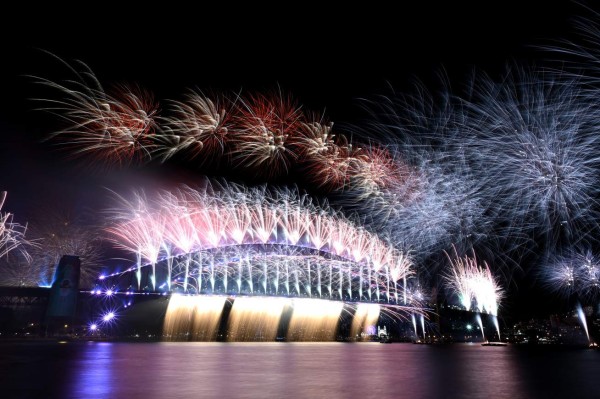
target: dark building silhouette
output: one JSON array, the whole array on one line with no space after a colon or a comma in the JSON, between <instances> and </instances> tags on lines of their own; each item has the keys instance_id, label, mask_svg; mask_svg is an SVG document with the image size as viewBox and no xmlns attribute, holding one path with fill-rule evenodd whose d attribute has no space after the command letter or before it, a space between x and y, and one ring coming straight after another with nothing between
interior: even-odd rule
<instances>
[{"instance_id":1,"label":"dark building silhouette","mask_svg":"<svg viewBox=\"0 0 600 399\"><path fill-rule=\"evenodd\" d=\"M63 255L56 269L54 279L50 291L48 306L46 314L46 321L49 333L55 332L58 327L63 327L72 324L76 316L77 306L77 300L79 292L80 264L80 260L78 256Z\"/></svg>"}]
</instances>

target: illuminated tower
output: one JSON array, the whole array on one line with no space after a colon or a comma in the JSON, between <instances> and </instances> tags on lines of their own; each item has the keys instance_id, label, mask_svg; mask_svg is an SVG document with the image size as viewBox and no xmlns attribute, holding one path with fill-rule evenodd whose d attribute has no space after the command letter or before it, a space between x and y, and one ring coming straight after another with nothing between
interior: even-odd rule
<instances>
[{"instance_id":1,"label":"illuminated tower","mask_svg":"<svg viewBox=\"0 0 600 399\"><path fill-rule=\"evenodd\" d=\"M76 314L77 299L79 290L80 266L80 260L78 256L63 255L56 269L54 279L51 288L48 306L46 316L46 321L49 328L52 332L58 326L67 326L71 325Z\"/></svg>"}]
</instances>

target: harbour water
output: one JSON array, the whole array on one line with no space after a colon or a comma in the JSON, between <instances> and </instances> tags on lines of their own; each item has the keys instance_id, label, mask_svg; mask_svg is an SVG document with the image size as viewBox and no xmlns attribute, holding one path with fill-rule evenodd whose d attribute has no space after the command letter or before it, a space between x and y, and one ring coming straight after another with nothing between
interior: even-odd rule
<instances>
[{"instance_id":1,"label":"harbour water","mask_svg":"<svg viewBox=\"0 0 600 399\"><path fill-rule=\"evenodd\" d=\"M581 348L559 347L483 347L479 344L430 345L362 343L280 343L197 343L175 342L153 343L90 342L0 342L0 397L5 398L320 398L509 398L597 398L600 394L600 351Z\"/></svg>"}]
</instances>

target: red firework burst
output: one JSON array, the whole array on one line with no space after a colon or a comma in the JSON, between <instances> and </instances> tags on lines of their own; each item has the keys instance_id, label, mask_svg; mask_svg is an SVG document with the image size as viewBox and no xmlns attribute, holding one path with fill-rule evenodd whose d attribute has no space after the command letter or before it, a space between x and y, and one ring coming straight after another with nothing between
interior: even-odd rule
<instances>
[{"instance_id":1,"label":"red firework burst","mask_svg":"<svg viewBox=\"0 0 600 399\"><path fill-rule=\"evenodd\" d=\"M54 87L61 89L67 96L64 100L56 102L50 111L61 111L63 118L69 122L70 126L54 135L69 137L62 144L72 149L75 156L86 156L91 155L110 164L126 164L142 161L149 158L155 145L153 137L156 125L155 118L158 111L158 106L151 93L138 87L120 86L115 86L111 94L104 92L100 86L95 89L81 85L81 90L72 90L54 83Z\"/></svg>"},{"instance_id":2,"label":"red firework burst","mask_svg":"<svg viewBox=\"0 0 600 399\"><path fill-rule=\"evenodd\" d=\"M315 129L310 129L313 133L322 135L320 139L314 141L320 144L312 147L304 147L307 155L302 161L306 172L304 178L322 188L329 190L337 190L343 188L348 182L356 167L355 165L360 154L360 149L356 149L342 134L335 139L331 138L324 138L329 136L330 127L322 127Z\"/></svg>"},{"instance_id":3,"label":"red firework burst","mask_svg":"<svg viewBox=\"0 0 600 399\"><path fill-rule=\"evenodd\" d=\"M398 164L387 149L376 146L372 146L364 149L358 157L357 155L357 161L354 165L355 167L352 174L353 183L363 191L368 192L376 191L387 188L391 185L395 185L399 184L407 178L403 172L407 172L398 167Z\"/></svg>"},{"instance_id":4,"label":"red firework burst","mask_svg":"<svg viewBox=\"0 0 600 399\"><path fill-rule=\"evenodd\" d=\"M241 166L254 169L257 174L266 177L275 177L286 173L298 157L296 141L305 118L300 108L291 98L278 93L270 96L261 94L252 95L241 101L238 106L236 119L235 145L232 153L233 157Z\"/></svg>"}]
</instances>

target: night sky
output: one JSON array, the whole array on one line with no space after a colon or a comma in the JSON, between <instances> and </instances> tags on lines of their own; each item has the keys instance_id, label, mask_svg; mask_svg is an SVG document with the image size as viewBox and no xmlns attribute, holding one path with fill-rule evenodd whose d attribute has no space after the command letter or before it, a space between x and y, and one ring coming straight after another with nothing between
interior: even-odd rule
<instances>
[{"instance_id":1,"label":"night sky","mask_svg":"<svg viewBox=\"0 0 600 399\"><path fill-rule=\"evenodd\" d=\"M125 82L136 83L154 92L159 100L180 98L187 88L222 91L261 91L279 88L294 95L306 109L324 112L334 123L345 126L360 125L368 116L361 112L360 99L410 90L418 78L435 91L440 71L446 73L452 86L460 88L474 69L499 74L509 62L543 64L554 56L538 48L574 38L573 18L590 12L581 6L565 0L551 5L543 1L532 1L525 7L517 1L494 1L470 6L420 2L419 6L397 4L393 7L370 3L357 8L328 9L297 3L274 10L278 18L269 18L259 9L236 9L232 6L170 9L121 9L95 2L96 9L77 10L31 9L3 15L0 72L0 167L2 176L0 189L9 191L4 210L15 213L16 220L23 223L41 206L66 201L76 209L94 210L104 205L107 187L118 190L136 186L149 186L180 182L193 183L196 171L178 168L150 167L118 172L85 166L49 142L41 142L58 126L57 119L34 109L40 105L30 100L44 94L28 75L60 80L68 75L68 71L42 49L70 62L80 60L87 63L103 84ZM508 302L531 309L540 307L541 299L522 290Z\"/></svg>"}]
</instances>

